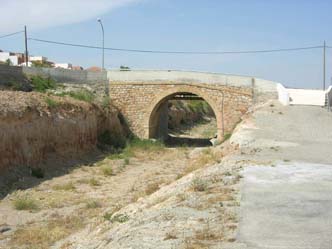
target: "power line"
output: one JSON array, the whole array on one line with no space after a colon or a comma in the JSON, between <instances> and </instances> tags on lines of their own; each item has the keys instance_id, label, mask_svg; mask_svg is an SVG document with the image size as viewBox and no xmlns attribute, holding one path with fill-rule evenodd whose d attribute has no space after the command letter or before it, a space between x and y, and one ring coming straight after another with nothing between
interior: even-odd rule
<instances>
[{"instance_id":1,"label":"power line","mask_svg":"<svg viewBox=\"0 0 332 249\"><path fill-rule=\"evenodd\" d=\"M0 35L0 39L3 38L11 36L25 32L23 31L19 31L17 32L16 32L8 34L1 36Z\"/></svg>"},{"instance_id":2,"label":"power line","mask_svg":"<svg viewBox=\"0 0 332 249\"><path fill-rule=\"evenodd\" d=\"M249 54L262 53L283 52L292 51L309 50L314 49L323 48L323 46L313 46L309 47L286 48L279 49L259 50L237 51L173 51L151 50L128 49L121 48L117 48L105 47L106 50L125 52L147 53L162 54L194 54L198 55L229 54ZM60 45L76 47L88 48L93 49L102 49L102 47L96 46L87 45L61 42L48 40L46 40L33 38L29 38L29 40L46 43Z\"/></svg>"}]
</instances>

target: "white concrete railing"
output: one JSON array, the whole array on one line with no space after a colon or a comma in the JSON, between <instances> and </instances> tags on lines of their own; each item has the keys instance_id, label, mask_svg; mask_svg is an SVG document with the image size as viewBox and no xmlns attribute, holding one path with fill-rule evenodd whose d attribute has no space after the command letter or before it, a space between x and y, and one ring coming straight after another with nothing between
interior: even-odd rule
<instances>
[{"instance_id":1,"label":"white concrete railing","mask_svg":"<svg viewBox=\"0 0 332 249\"><path fill-rule=\"evenodd\" d=\"M289 105L289 101L290 99L289 94L286 88L281 84L277 84L278 98L280 102L284 105Z\"/></svg>"},{"instance_id":2,"label":"white concrete railing","mask_svg":"<svg viewBox=\"0 0 332 249\"><path fill-rule=\"evenodd\" d=\"M280 102L285 105L307 105L320 106L324 106L327 104L330 106L332 105L332 86L330 86L327 90L323 90L301 89L296 89L286 88L280 84L277 85L279 100ZM327 102L326 104L326 99L328 99L328 104Z\"/></svg>"}]
</instances>

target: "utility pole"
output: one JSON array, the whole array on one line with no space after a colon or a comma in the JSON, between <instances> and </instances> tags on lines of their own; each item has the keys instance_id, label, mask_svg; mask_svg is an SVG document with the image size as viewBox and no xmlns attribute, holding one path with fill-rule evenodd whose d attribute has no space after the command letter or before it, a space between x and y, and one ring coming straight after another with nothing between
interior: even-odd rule
<instances>
[{"instance_id":1,"label":"utility pole","mask_svg":"<svg viewBox=\"0 0 332 249\"><path fill-rule=\"evenodd\" d=\"M326 41L324 41L323 52L323 90L327 89L326 88Z\"/></svg>"},{"instance_id":2,"label":"utility pole","mask_svg":"<svg viewBox=\"0 0 332 249\"><path fill-rule=\"evenodd\" d=\"M28 66L28 60L29 62L28 53L28 47L27 34L27 30L26 26L24 26L25 40L25 61L27 68Z\"/></svg>"}]
</instances>

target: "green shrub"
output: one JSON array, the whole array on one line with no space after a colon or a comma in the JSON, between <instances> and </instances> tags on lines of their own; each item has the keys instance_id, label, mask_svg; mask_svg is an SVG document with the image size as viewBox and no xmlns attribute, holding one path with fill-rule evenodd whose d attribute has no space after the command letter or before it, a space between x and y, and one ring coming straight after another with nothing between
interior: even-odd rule
<instances>
[{"instance_id":1,"label":"green shrub","mask_svg":"<svg viewBox=\"0 0 332 249\"><path fill-rule=\"evenodd\" d=\"M134 138L128 142L126 147L117 151L113 152L115 153L107 157L112 160L118 160L123 159L124 161L124 165L128 165L130 161L130 158L134 156L135 155L135 151L145 151L149 152L160 151L164 149L165 149L165 145L160 141L152 140L143 140L136 138Z\"/></svg>"},{"instance_id":2,"label":"green shrub","mask_svg":"<svg viewBox=\"0 0 332 249\"><path fill-rule=\"evenodd\" d=\"M202 114L206 114L213 113L212 109L206 101L198 100L191 100L193 101L188 101L188 107L191 111Z\"/></svg>"},{"instance_id":3,"label":"green shrub","mask_svg":"<svg viewBox=\"0 0 332 249\"><path fill-rule=\"evenodd\" d=\"M85 90L82 90L78 91L72 91L64 94L67 95L68 95L73 98L79 100L91 103L92 102L94 101L95 97L95 96L91 91Z\"/></svg>"},{"instance_id":4,"label":"green shrub","mask_svg":"<svg viewBox=\"0 0 332 249\"><path fill-rule=\"evenodd\" d=\"M165 144L158 140L154 140L142 139L135 138L131 140L127 147L129 150L132 149L139 149L147 151L152 151L161 150L165 149Z\"/></svg>"},{"instance_id":5,"label":"green shrub","mask_svg":"<svg viewBox=\"0 0 332 249\"><path fill-rule=\"evenodd\" d=\"M76 189L76 188L73 182L69 182L61 185L56 185L52 188L55 190L71 191Z\"/></svg>"},{"instance_id":6,"label":"green shrub","mask_svg":"<svg viewBox=\"0 0 332 249\"><path fill-rule=\"evenodd\" d=\"M102 101L102 106L104 109L108 109L110 105L110 98L107 96L105 96Z\"/></svg>"},{"instance_id":7,"label":"green shrub","mask_svg":"<svg viewBox=\"0 0 332 249\"><path fill-rule=\"evenodd\" d=\"M129 220L129 216L124 214L118 214L114 215L114 217L110 216L112 217L108 217L108 220L112 222L113 223L117 222L120 223L124 223L128 221Z\"/></svg>"},{"instance_id":8,"label":"green shrub","mask_svg":"<svg viewBox=\"0 0 332 249\"><path fill-rule=\"evenodd\" d=\"M206 191L208 186L207 181L204 180L199 178L196 178L192 181L191 186L193 187L194 191L196 191L201 192Z\"/></svg>"},{"instance_id":9,"label":"green shrub","mask_svg":"<svg viewBox=\"0 0 332 249\"><path fill-rule=\"evenodd\" d=\"M112 212L108 212L103 215L104 219L109 220L111 220L113 213Z\"/></svg>"},{"instance_id":10,"label":"green shrub","mask_svg":"<svg viewBox=\"0 0 332 249\"><path fill-rule=\"evenodd\" d=\"M44 178L44 172L42 168L31 168L31 176L38 178Z\"/></svg>"},{"instance_id":11,"label":"green shrub","mask_svg":"<svg viewBox=\"0 0 332 249\"><path fill-rule=\"evenodd\" d=\"M29 79L31 80L31 85L32 85L34 90L40 92L45 92L50 89L54 89L56 88L56 84L55 81L48 77L49 78L45 78L40 76L33 76Z\"/></svg>"},{"instance_id":12,"label":"green shrub","mask_svg":"<svg viewBox=\"0 0 332 249\"><path fill-rule=\"evenodd\" d=\"M103 165L102 167L101 165L101 169L102 173L106 176L110 176L115 174L114 173L112 167L108 165Z\"/></svg>"},{"instance_id":13,"label":"green shrub","mask_svg":"<svg viewBox=\"0 0 332 249\"><path fill-rule=\"evenodd\" d=\"M93 209L100 208L102 206L101 203L95 200L89 200L88 202L87 200L86 207L88 209Z\"/></svg>"},{"instance_id":14,"label":"green shrub","mask_svg":"<svg viewBox=\"0 0 332 249\"><path fill-rule=\"evenodd\" d=\"M89 185L92 186L100 186L100 182L96 179L95 178L91 178L89 181Z\"/></svg>"},{"instance_id":15,"label":"green shrub","mask_svg":"<svg viewBox=\"0 0 332 249\"><path fill-rule=\"evenodd\" d=\"M48 97L46 99L45 97L45 102L46 102L49 108L54 108L58 106L58 102L57 102L54 100Z\"/></svg>"},{"instance_id":16,"label":"green shrub","mask_svg":"<svg viewBox=\"0 0 332 249\"><path fill-rule=\"evenodd\" d=\"M98 138L98 146L101 150L102 149L106 146L104 145L112 147L116 149L120 148L124 148L126 145L126 141L125 137L120 134L116 133L112 133L108 130L106 130L106 131L99 135Z\"/></svg>"},{"instance_id":17,"label":"green shrub","mask_svg":"<svg viewBox=\"0 0 332 249\"><path fill-rule=\"evenodd\" d=\"M229 139L231 139L229 138L233 135L230 133L228 133L224 135L224 141L225 141Z\"/></svg>"},{"instance_id":18,"label":"green shrub","mask_svg":"<svg viewBox=\"0 0 332 249\"><path fill-rule=\"evenodd\" d=\"M129 165L130 161L131 160L127 157L125 158L124 159L124 163L122 164L126 165Z\"/></svg>"},{"instance_id":19,"label":"green shrub","mask_svg":"<svg viewBox=\"0 0 332 249\"><path fill-rule=\"evenodd\" d=\"M51 63L43 61L42 62L38 61L33 61L31 62L33 67L44 68L49 68L53 67L51 65Z\"/></svg>"},{"instance_id":20,"label":"green shrub","mask_svg":"<svg viewBox=\"0 0 332 249\"><path fill-rule=\"evenodd\" d=\"M13 204L16 210L37 210L38 208L37 202L33 199L28 197L29 196L25 196L23 197L17 197L13 202Z\"/></svg>"}]
</instances>

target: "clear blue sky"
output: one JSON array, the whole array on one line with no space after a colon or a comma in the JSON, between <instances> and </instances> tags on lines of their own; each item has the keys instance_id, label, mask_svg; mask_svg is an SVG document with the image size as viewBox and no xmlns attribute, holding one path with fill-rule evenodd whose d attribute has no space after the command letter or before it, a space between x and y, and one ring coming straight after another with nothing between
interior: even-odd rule
<instances>
[{"instance_id":1,"label":"clear blue sky","mask_svg":"<svg viewBox=\"0 0 332 249\"><path fill-rule=\"evenodd\" d=\"M101 45L101 31L95 18L101 17L104 23L106 35L106 46L110 47L157 50L213 51L272 49L322 45L324 39L332 47L332 0L326 0L169 0L133 0L57 1L58 5L53 1L29 0L1 0L4 4L5 12L14 13L18 11L17 15L1 17L0 35L19 30L27 23L30 37L83 44ZM251 55L178 55L127 53L106 51L106 68L118 68L121 64L136 69L176 69L206 71L255 76L271 80L275 80L289 86L319 88L322 84L322 48L317 50ZM101 64L101 51L44 44L31 41L28 49L32 55L43 55L56 62L68 62L86 67ZM0 40L0 49L14 51L23 51L23 37L21 35ZM327 85L331 83L332 69L332 48L327 53ZM26 8L29 15L22 16Z\"/></svg>"}]
</instances>

